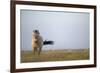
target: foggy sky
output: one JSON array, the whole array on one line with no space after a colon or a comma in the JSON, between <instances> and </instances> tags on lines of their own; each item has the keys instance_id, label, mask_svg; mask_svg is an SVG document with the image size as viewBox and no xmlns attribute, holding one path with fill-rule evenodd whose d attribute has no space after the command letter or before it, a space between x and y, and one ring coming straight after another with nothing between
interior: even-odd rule
<instances>
[{"instance_id":1,"label":"foggy sky","mask_svg":"<svg viewBox=\"0 0 100 73\"><path fill-rule=\"evenodd\" d=\"M32 36L32 31L36 29L37 29L41 32L40 33L44 40L50 40L54 41L54 45L51 45L43 46L43 50L52 49L52 50L55 49L74 49L89 48L89 19L90 21L89 16L90 16L89 13L69 12L63 12L57 11L59 12L55 11L57 12L51 11L43 11L27 10L21 10L20 15L21 13L21 23L20 21L21 28L20 26L21 32L20 30L21 34L20 33L21 37L21 49L24 50L32 50L31 42Z\"/></svg>"}]
</instances>

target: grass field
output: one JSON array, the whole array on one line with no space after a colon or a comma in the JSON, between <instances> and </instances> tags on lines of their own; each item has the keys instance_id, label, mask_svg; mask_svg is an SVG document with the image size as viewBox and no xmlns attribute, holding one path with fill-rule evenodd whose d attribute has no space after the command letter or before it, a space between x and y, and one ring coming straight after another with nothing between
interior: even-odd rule
<instances>
[{"instance_id":1,"label":"grass field","mask_svg":"<svg viewBox=\"0 0 100 73\"><path fill-rule=\"evenodd\" d=\"M29 62L42 62L55 61L62 61L75 60L84 60L89 59L89 53L88 49L70 49L72 50L68 49L66 50L54 50L42 51L40 55L35 54L35 56L32 51L21 51L21 61L22 63Z\"/></svg>"}]
</instances>

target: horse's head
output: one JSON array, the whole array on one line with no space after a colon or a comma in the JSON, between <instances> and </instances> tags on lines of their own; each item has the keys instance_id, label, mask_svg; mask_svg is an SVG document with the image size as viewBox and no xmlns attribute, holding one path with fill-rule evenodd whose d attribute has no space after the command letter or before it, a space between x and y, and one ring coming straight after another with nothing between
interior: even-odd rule
<instances>
[{"instance_id":1,"label":"horse's head","mask_svg":"<svg viewBox=\"0 0 100 73\"><path fill-rule=\"evenodd\" d=\"M33 30L34 33L39 34L40 34L39 30Z\"/></svg>"}]
</instances>

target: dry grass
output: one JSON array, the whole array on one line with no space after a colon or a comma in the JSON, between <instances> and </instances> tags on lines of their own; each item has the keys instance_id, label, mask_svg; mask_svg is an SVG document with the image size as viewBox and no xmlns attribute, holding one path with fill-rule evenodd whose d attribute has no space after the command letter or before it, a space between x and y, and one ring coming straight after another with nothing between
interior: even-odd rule
<instances>
[{"instance_id":1,"label":"dry grass","mask_svg":"<svg viewBox=\"0 0 100 73\"><path fill-rule=\"evenodd\" d=\"M32 51L21 51L21 60L22 64L24 62L40 62L53 61L61 61L74 60L84 60L89 59L89 53L88 49L71 49L73 50L68 49L66 50L56 50L42 51L43 52L39 55L35 54L35 56Z\"/></svg>"}]
</instances>

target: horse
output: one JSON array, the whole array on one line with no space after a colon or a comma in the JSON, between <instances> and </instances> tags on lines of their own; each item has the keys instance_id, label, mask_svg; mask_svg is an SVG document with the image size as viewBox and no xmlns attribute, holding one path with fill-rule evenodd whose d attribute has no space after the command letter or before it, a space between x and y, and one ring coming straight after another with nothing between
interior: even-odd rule
<instances>
[{"instance_id":1,"label":"horse","mask_svg":"<svg viewBox=\"0 0 100 73\"><path fill-rule=\"evenodd\" d=\"M34 52L35 53L33 54L38 53L38 55L39 55L42 49L43 45L43 39L37 32L33 32L32 35L32 48Z\"/></svg>"},{"instance_id":2,"label":"horse","mask_svg":"<svg viewBox=\"0 0 100 73\"><path fill-rule=\"evenodd\" d=\"M42 50L43 45L51 45L55 42L51 41L46 41L48 40L43 41L42 35L41 37L40 34L38 30L34 30L32 34L32 47L34 54L38 53L39 56Z\"/></svg>"}]
</instances>

